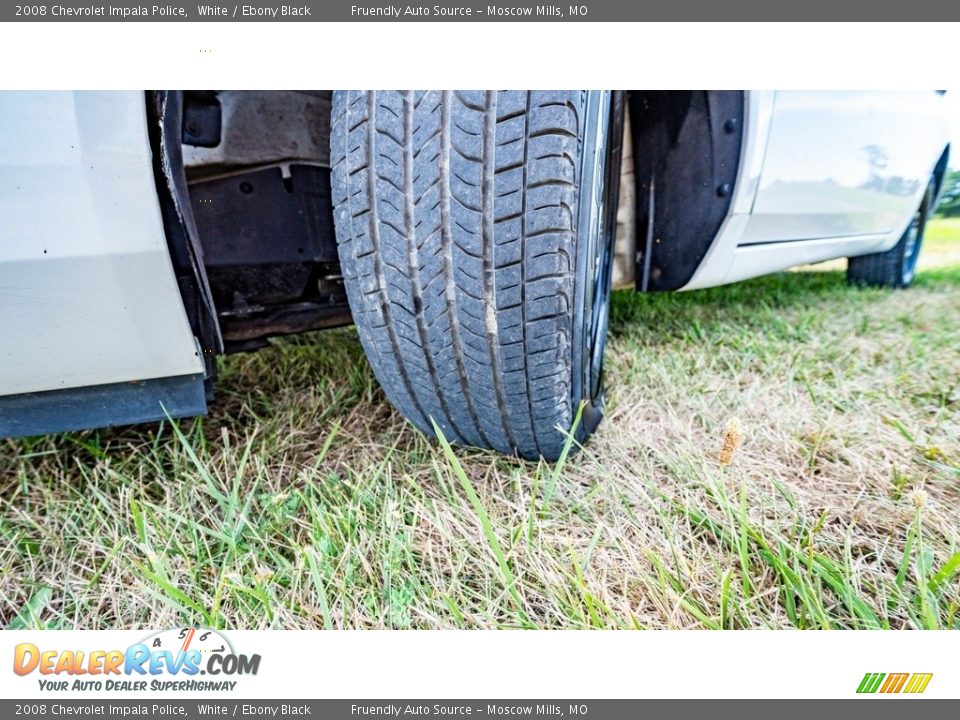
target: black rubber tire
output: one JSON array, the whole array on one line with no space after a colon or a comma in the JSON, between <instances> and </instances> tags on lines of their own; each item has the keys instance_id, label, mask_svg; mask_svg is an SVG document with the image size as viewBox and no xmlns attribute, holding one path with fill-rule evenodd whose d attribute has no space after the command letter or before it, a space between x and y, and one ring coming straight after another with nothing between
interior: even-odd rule
<instances>
[{"instance_id":1,"label":"black rubber tire","mask_svg":"<svg viewBox=\"0 0 960 720\"><path fill-rule=\"evenodd\" d=\"M848 258L847 280L849 284L859 286L895 288L907 288L915 278L917 261L921 248L926 224L935 193L935 183L932 179L927 187L920 205L909 225L895 246L884 252Z\"/></svg>"},{"instance_id":2,"label":"black rubber tire","mask_svg":"<svg viewBox=\"0 0 960 720\"><path fill-rule=\"evenodd\" d=\"M608 133L591 131L609 116L609 95L578 91L422 92L394 91L335 91L331 135L332 190L340 260L353 318L369 361L389 400L421 430L433 437L432 419L450 442L498 450L528 458L557 459L573 422L581 399L587 404L577 435L583 440L597 426L602 410L602 387L591 389L589 349L583 338L592 305L590 276L599 244L608 242L596 213L605 214L595 193L602 188ZM586 204L583 187L590 188Z\"/></svg>"}]
</instances>

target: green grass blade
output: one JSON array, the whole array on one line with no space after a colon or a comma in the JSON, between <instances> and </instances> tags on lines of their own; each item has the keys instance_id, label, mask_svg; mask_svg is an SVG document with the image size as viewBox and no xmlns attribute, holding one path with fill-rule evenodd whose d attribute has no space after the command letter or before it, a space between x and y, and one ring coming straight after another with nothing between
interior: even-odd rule
<instances>
[{"instance_id":1,"label":"green grass blade","mask_svg":"<svg viewBox=\"0 0 960 720\"><path fill-rule=\"evenodd\" d=\"M526 623L528 620L524 605L517 589L517 583L516 579L494 529L493 524L476 491L463 469L451 446L438 426L433 422L434 429L449 465L457 478L481 524L484 535L498 565L506 591L509 593L519 617Z\"/></svg>"},{"instance_id":2,"label":"green grass blade","mask_svg":"<svg viewBox=\"0 0 960 720\"><path fill-rule=\"evenodd\" d=\"M41 586L34 591L29 600L25 603L17 614L10 622L7 629L13 630L24 629L43 629L44 625L41 619L42 612L51 602L53 595L53 588L46 586Z\"/></svg>"}]
</instances>

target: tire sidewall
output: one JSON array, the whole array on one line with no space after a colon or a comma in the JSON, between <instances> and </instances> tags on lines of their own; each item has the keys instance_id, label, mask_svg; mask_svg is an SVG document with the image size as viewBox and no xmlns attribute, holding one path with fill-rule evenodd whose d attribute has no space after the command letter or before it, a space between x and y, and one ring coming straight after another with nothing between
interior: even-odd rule
<instances>
[{"instance_id":1,"label":"tire sidewall","mask_svg":"<svg viewBox=\"0 0 960 720\"><path fill-rule=\"evenodd\" d=\"M573 325L571 403L574 420L582 404L582 411L575 435L576 439L582 442L593 433L603 418L604 408L603 376L601 363L599 385L594 393L594 320L599 324L596 342L604 342L609 311L610 277L599 277L593 272L604 251L613 253L615 240L615 217L619 175L619 154L620 142L614 135L622 130L617 114L622 112L622 104L612 91L587 91L585 106L579 173L580 194L578 205L578 244ZM593 310L598 303L604 303L604 307L595 319ZM608 276L612 273L612 261L605 269ZM602 362L602 353L597 361Z\"/></svg>"}]
</instances>

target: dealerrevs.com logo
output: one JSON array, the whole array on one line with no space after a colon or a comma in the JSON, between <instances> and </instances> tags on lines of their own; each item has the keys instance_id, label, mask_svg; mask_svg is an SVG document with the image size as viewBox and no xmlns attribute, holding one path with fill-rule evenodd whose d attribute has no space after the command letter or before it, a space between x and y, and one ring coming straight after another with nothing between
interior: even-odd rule
<instances>
[{"instance_id":1,"label":"dealerrevs.com logo","mask_svg":"<svg viewBox=\"0 0 960 720\"><path fill-rule=\"evenodd\" d=\"M180 628L157 633L122 650L43 649L32 643L20 643L15 648L13 669L18 676L27 676L36 673L40 689L47 691L113 691L117 692L170 691L233 691L238 683L235 677L257 675L262 657L258 654L249 655L235 652L231 644L221 633L203 628Z\"/></svg>"}]
</instances>

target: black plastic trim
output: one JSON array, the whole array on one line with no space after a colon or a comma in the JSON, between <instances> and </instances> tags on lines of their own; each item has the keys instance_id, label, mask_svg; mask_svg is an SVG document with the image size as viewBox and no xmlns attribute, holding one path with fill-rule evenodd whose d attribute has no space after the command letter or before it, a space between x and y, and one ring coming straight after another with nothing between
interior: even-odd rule
<instances>
[{"instance_id":1,"label":"black plastic trim","mask_svg":"<svg viewBox=\"0 0 960 720\"><path fill-rule=\"evenodd\" d=\"M665 291L679 289L688 283L702 262L730 209L738 173L744 125L744 93L740 91L630 91L629 102L637 194L637 252L635 269L636 289L642 291Z\"/></svg>"},{"instance_id":2,"label":"black plastic trim","mask_svg":"<svg viewBox=\"0 0 960 720\"><path fill-rule=\"evenodd\" d=\"M168 416L174 418L195 416L207 413L203 374L196 374L13 395L0 396L0 437L20 437L163 420Z\"/></svg>"}]
</instances>

